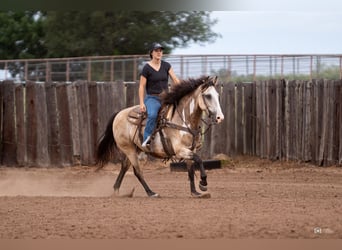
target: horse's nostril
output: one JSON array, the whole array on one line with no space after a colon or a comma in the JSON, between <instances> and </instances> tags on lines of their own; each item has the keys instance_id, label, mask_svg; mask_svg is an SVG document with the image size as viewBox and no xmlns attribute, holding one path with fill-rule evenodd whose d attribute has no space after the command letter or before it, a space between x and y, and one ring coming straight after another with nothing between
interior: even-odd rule
<instances>
[{"instance_id":1,"label":"horse's nostril","mask_svg":"<svg viewBox=\"0 0 342 250\"><path fill-rule=\"evenodd\" d=\"M223 122L221 121L225 118L219 116L218 115L216 119L217 123Z\"/></svg>"}]
</instances>

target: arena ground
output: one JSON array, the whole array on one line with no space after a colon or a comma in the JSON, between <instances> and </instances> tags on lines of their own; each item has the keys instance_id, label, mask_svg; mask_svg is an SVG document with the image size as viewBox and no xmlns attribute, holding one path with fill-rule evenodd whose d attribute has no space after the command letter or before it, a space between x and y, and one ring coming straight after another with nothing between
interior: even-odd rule
<instances>
[{"instance_id":1,"label":"arena ground","mask_svg":"<svg viewBox=\"0 0 342 250\"><path fill-rule=\"evenodd\" d=\"M279 161L273 162L268 160L251 157L236 157L224 161L221 169L207 170L210 198L206 199L191 198L187 172L176 172L170 171L169 165L157 160L152 162L141 162L145 178L152 190L160 194L161 198L148 198L130 169L123 182L120 194L125 195L135 188L133 198L114 197L112 187L119 170L118 164L109 164L99 172L95 172L95 167L39 168L18 168L0 167L0 239L316 239L342 239L342 166L324 167L301 163Z\"/></svg>"}]
</instances>

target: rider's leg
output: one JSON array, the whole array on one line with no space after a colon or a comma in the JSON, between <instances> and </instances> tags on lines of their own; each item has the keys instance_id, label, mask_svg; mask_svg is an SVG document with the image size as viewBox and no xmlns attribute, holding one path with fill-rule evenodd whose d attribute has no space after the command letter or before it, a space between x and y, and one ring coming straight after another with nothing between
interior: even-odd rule
<instances>
[{"instance_id":1,"label":"rider's leg","mask_svg":"<svg viewBox=\"0 0 342 250\"><path fill-rule=\"evenodd\" d=\"M156 122L159 110L161 106L160 100L159 97L156 96L146 95L145 102L146 107L147 111L147 119L146 126L144 132L144 136L143 140L145 145L147 144L154 129L156 125Z\"/></svg>"}]
</instances>

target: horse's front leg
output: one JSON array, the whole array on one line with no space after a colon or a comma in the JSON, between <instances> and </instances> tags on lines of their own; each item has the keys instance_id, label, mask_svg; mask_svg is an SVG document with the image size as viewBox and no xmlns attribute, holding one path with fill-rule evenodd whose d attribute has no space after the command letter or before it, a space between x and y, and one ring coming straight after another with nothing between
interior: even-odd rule
<instances>
[{"instance_id":1,"label":"horse's front leg","mask_svg":"<svg viewBox=\"0 0 342 250\"><path fill-rule=\"evenodd\" d=\"M204 168L203 162L200 157L196 154L194 152L193 157L194 163L198 165L200 170L201 178L200 183L199 181L199 186L200 190L205 191L207 191L207 176L206 172Z\"/></svg>"},{"instance_id":2,"label":"horse's front leg","mask_svg":"<svg viewBox=\"0 0 342 250\"><path fill-rule=\"evenodd\" d=\"M196 191L194 176L195 174L195 167L196 163L194 162L193 162L188 169L188 175L190 183L190 187L191 193L192 196L197 197L201 195L200 193Z\"/></svg>"}]
</instances>

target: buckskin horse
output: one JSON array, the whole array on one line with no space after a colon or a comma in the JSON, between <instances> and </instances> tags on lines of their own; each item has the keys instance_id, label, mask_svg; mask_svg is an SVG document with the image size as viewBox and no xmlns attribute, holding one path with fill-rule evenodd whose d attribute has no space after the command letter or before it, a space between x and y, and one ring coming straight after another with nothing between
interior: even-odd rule
<instances>
[{"instance_id":1,"label":"buckskin horse","mask_svg":"<svg viewBox=\"0 0 342 250\"><path fill-rule=\"evenodd\" d=\"M149 149L145 149L141 146L142 142L142 136L145 123L146 114L140 112L139 105L126 108L114 114L110 119L104 133L99 141L96 154L97 164L102 167L109 162L114 152L118 152L121 156L121 169L114 185L114 194L118 195L121 184L125 175L131 164L135 175L142 185L149 197L159 197L159 195L151 190L144 178L141 170L139 164L138 156L142 151L155 157L168 160L185 161L187 164L188 175L190 183L191 197L210 197L210 193L207 192L207 175L201 159L195 151L200 147L202 114L205 112L210 120L210 125L220 123L224 118L219 101L219 95L216 89L217 83L217 77L202 76L198 78L190 78L182 81L178 84L171 87L170 91L162 94L161 99L162 105L159 112L159 116L155 130L152 135L152 140ZM195 167L199 167L201 180L199 182L199 189L205 193L197 192L194 181ZM134 189L133 188L131 196L133 195Z\"/></svg>"}]
</instances>

